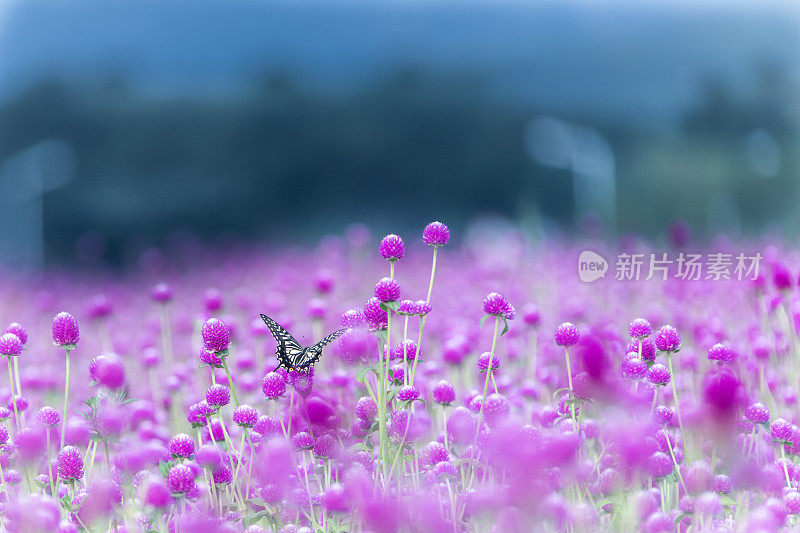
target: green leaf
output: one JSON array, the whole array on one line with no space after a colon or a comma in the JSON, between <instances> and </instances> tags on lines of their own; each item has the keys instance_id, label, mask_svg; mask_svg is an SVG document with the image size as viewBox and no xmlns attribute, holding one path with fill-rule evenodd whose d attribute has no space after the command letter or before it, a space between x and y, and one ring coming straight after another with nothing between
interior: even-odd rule
<instances>
[{"instance_id":1,"label":"green leaf","mask_svg":"<svg viewBox=\"0 0 800 533\"><path fill-rule=\"evenodd\" d=\"M380 304L380 308L385 311L388 311L386 312L392 311L396 312L398 310L399 306L399 302L395 301L390 301L388 302L383 302Z\"/></svg>"},{"instance_id":2,"label":"green leaf","mask_svg":"<svg viewBox=\"0 0 800 533\"><path fill-rule=\"evenodd\" d=\"M487 314L483 316L480 321L480 325L482 328L484 324L487 318L488 318L492 315Z\"/></svg>"},{"instance_id":3,"label":"green leaf","mask_svg":"<svg viewBox=\"0 0 800 533\"><path fill-rule=\"evenodd\" d=\"M130 399L126 399L121 403L125 404L132 403L138 401L138 399L134 398L128 398Z\"/></svg>"},{"instance_id":4,"label":"green leaf","mask_svg":"<svg viewBox=\"0 0 800 533\"><path fill-rule=\"evenodd\" d=\"M692 513L682 513L677 516L673 524L677 527L680 522L685 518L691 516Z\"/></svg>"},{"instance_id":5,"label":"green leaf","mask_svg":"<svg viewBox=\"0 0 800 533\"><path fill-rule=\"evenodd\" d=\"M509 331L509 326L506 317L502 317L504 322L504 327L500 335L501 336L502 336Z\"/></svg>"},{"instance_id":6,"label":"green leaf","mask_svg":"<svg viewBox=\"0 0 800 533\"><path fill-rule=\"evenodd\" d=\"M566 392L571 395L573 394L571 389L567 387L562 387L553 392L553 394L552 394L554 398L561 394L561 393Z\"/></svg>"}]
</instances>

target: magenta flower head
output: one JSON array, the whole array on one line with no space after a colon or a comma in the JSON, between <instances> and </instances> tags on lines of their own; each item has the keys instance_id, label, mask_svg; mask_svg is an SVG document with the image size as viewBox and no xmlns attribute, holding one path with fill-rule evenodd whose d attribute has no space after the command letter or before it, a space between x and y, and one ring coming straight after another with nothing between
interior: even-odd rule
<instances>
[{"instance_id":1,"label":"magenta flower head","mask_svg":"<svg viewBox=\"0 0 800 533\"><path fill-rule=\"evenodd\" d=\"M343 327L348 328L355 328L361 326L364 322L364 316L362 310L352 309L344 313L341 318L341 323Z\"/></svg>"},{"instance_id":2,"label":"magenta flower head","mask_svg":"<svg viewBox=\"0 0 800 533\"><path fill-rule=\"evenodd\" d=\"M242 427L247 428L253 427L258 420L259 416L257 411L249 405L242 404L234 410L232 417L234 423Z\"/></svg>"},{"instance_id":3,"label":"magenta flower head","mask_svg":"<svg viewBox=\"0 0 800 533\"><path fill-rule=\"evenodd\" d=\"M652 334L652 326L646 319L642 318L637 318L630 323L628 330L628 332L631 337L641 339L647 337Z\"/></svg>"},{"instance_id":4,"label":"magenta flower head","mask_svg":"<svg viewBox=\"0 0 800 533\"><path fill-rule=\"evenodd\" d=\"M787 267L783 263L777 262L772 267L772 280L776 289L783 291L790 289L792 286L792 276Z\"/></svg>"},{"instance_id":5,"label":"magenta flower head","mask_svg":"<svg viewBox=\"0 0 800 533\"><path fill-rule=\"evenodd\" d=\"M415 314L416 306L414 301L410 300L403 300L398 304L397 314L403 316L410 316Z\"/></svg>"},{"instance_id":6,"label":"magenta flower head","mask_svg":"<svg viewBox=\"0 0 800 533\"><path fill-rule=\"evenodd\" d=\"M668 352L677 352L680 348L681 340L677 329L669 325L664 325L655 333L655 343L658 350Z\"/></svg>"},{"instance_id":7,"label":"magenta flower head","mask_svg":"<svg viewBox=\"0 0 800 533\"><path fill-rule=\"evenodd\" d=\"M708 351L707 356L709 360L717 361L725 363L731 363L734 359L734 352L724 345L719 343L711 347Z\"/></svg>"},{"instance_id":8,"label":"magenta flower head","mask_svg":"<svg viewBox=\"0 0 800 533\"><path fill-rule=\"evenodd\" d=\"M673 463L671 458L665 453L659 451L651 455L648 461L648 470L652 477L659 478L663 478L673 472Z\"/></svg>"},{"instance_id":9,"label":"magenta flower head","mask_svg":"<svg viewBox=\"0 0 800 533\"><path fill-rule=\"evenodd\" d=\"M446 225L438 221L435 221L427 224L423 231L423 242L430 246L442 246L448 243L450 236L450 231Z\"/></svg>"},{"instance_id":10,"label":"magenta flower head","mask_svg":"<svg viewBox=\"0 0 800 533\"><path fill-rule=\"evenodd\" d=\"M405 253L405 246L403 241L399 236L392 234L384 236L380 243L379 248L382 257L389 261L395 261L403 258Z\"/></svg>"},{"instance_id":11,"label":"magenta flower head","mask_svg":"<svg viewBox=\"0 0 800 533\"><path fill-rule=\"evenodd\" d=\"M538 307L534 304L529 303L524 306L522 315L524 320L525 324L531 326L536 326L540 324L541 318L541 314Z\"/></svg>"},{"instance_id":12,"label":"magenta flower head","mask_svg":"<svg viewBox=\"0 0 800 533\"><path fill-rule=\"evenodd\" d=\"M496 353L492 354L489 352L483 352L479 357L477 362L477 366L480 373L486 373L489 369L489 363L491 358L491 368L493 372L499 369L501 365L500 356Z\"/></svg>"},{"instance_id":13,"label":"magenta flower head","mask_svg":"<svg viewBox=\"0 0 800 533\"><path fill-rule=\"evenodd\" d=\"M214 368L223 368L223 362L222 358L218 357L216 353L206 349L202 347L200 355L200 359L202 363Z\"/></svg>"},{"instance_id":14,"label":"magenta flower head","mask_svg":"<svg viewBox=\"0 0 800 533\"><path fill-rule=\"evenodd\" d=\"M286 383L283 376L275 372L270 372L263 377L262 386L262 391L267 399L273 400L284 395L286 391Z\"/></svg>"},{"instance_id":15,"label":"magenta flower head","mask_svg":"<svg viewBox=\"0 0 800 533\"><path fill-rule=\"evenodd\" d=\"M88 306L87 313L90 319L101 319L110 315L113 310L113 304L105 294L98 294L92 298Z\"/></svg>"},{"instance_id":16,"label":"magenta flower head","mask_svg":"<svg viewBox=\"0 0 800 533\"><path fill-rule=\"evenodd\" d=\"M745 408L744 415L747 420L757 424L763 424L769 422L769 417L770 417L768 408L763 403L756 402Z\"/></svg>"},{"instance_id":17,"label":"magenta flower head","mask_svg":"<svg viewBox=\"0 0 800 533\"><path fill-rule=\"evenodd\" d=\"M227 387L219 384L215 384L208 388L206 392L206 401L208 405L214 408L218 408L227 405L230 401L230 392Z\"/></svg>"},{"instance_id":18,"label":"magenta flower head","mask_svg":"<svg viewBox=\"0 0 800 533\"><path fill-rule=\"evenodd\" d=\"M176 435L169 441L168 448L169 452L173 457L180 458L189 458L195 453L195 443L193 438L187 434L181 433Z\"/></svg>"},{"instance_id":19,"label":"magenta flower head","mask_svg":"<svg viewBox=\"0 0 800 533\"><path fill-rule=\"evenodd\" d=\"M57 460L57 468L59 477L62 482L69 483L80 480L84 477L83 466L83 459L82 454L79 449L74 446L66 446L58 453Z\"/></svg>"},{"instance_id":20,"label":"magenta flower head","mask_svg":"<svg viewBox=\"0 0 800 533\"><path fill-rule=\"evenodd\" d=\"M189 467L183 464L177 464L170 469L167 476L167 482L170 492L182 495L191 491L195 486L195 476L193 470Z\"/></svg>"},{"instance_id":21,"label":"magenta flower head","mask_svg":"<svg viewBox=\"0 0 800 533\"><path fill-rule=\"evenodd\" d=\"M125 385L125 370L122 362L117 356L108 356L100 358L95 373L95 378L100 384L109 389L115 390L120 388Z\"/></svg>"},{"instance_id":22,"label":"magenta flower head","mask_svg":"<svg viewBox=\"0 0 800 533\"><path fill-rule=\"evenodd\" d=\"M628 379L637 380L644 378L647 372L647 366L646 362L639 358L637 354L633 352L624 358L621 364L621 374Z\"/></svg>"},{"instance_id":23,"label":"magenta flower head","mask_svg":"<svg viewBox=\"0 0 800 533\"><path fill-rule=\"evenodd\" d=\"M61 418L58 412L54 408L47 406L43 406L36 414L35 419L37 423L45 427L52 428L56 427L61 422Z\"/></svg>"},{"instance_id":24,"label":"magenta flower head","mask_svg":"<svg viewBox=\"0 0 800 533\"><path fill-rule=\"evenodd\" d=\"M230 330L224 322L216 318L211 318L206 321L202 327L202 337L205 349L215 353L220 353L228 350L231 340Z\"/></svg>"},{"instance_id":25,"label":"magenta flower head","mask_svg":"<svg viewBox=\"0 0 800 533\"><path fill-rule=\"evenodd\" d=\"M357 401L355 407L355 414L360 420L371 421L377 416L378 412L377 406L374 400L367 396L363 396Z\"/></svg>"},{"instance_id":26,"label":"magenta flower head","mask_svg":"<svg viewBox=\"0 0 800 533\"><path fill-rule=\"evenodd\" d=\"M400 296L400 286L396 279L385 277L384 276L376 285L374 289L374 294L376 298L382 302L390 302L397 301Z\"/></svg>"},{"instance_id":27,"label":"magenta flower head","mask_svg":"<svg viewBox=\"0 0 800 533\"><path fill-rule=\"evenodd\" d=\"M404 402L410 402L418 399L420 395L420 391L416 388L412 386L404 386L399 389L396 396L397 400Z\"/></svg>"},{"instance_id":28,"label":"magenta flower head","mask_svg":"<svg viewBox=\"0 0 800 533\"><path fill-rule=\"evenodd\" d=\"M164 304L172 300L173 296L173 291L171 287L165 283L159 283L152 289L151 294L151 298L156 302Z\"/></svg>"},{"instance_id":29,"label":"magenta flower head","mask_svg":"<svg viewBox=\"0 0 800 533\"><path fill-rule=\"evenodd\" d=\"M557 345L567 347L573 346L579 341L580 333L577 327L573 324L569 322L565 322L558 326L554 334L554 337Z\"/></svg>"},{"instance_id":30,"label":"magenta flower head","mask_svg":"<svg viewBox=\"0 0 800 533\"><path fill-rule=\"evenodd\" d=\"M638 339L634 338L629 343L627 347L627 354L633 352L638 356L639 352L641 352L641 359L646 362L653 362L656 357L656 347L654 342L649 338Z\"/></svg>"},{"instance_id":31,"label":"magenta flower head","mask_svg":"<svg viewBox=\"0 0 800 533\"><path fill-rule=\"evenodd\" d=\"M4 333L0 338L0 355L9 357L21 355L23 348L23 343L18 336L12 333Z\"/></svg>"},{"instance_id":32,"label":"magenta flower head","mask_svg":"<svg viewBox=\"0 0 800 533\"><path fill-rule=\"evenodd\" d=\"M663 365L658 363L651 366L647 372L647 377L650 382L656 385L665 386L670 383L671 376L669 370Z\"/></svg>"},{"instance_id":33,"label":"magenta flower head","mask_svg":"<svg viewBox=\"0 0 800 533\"><path fill-rule=\"evenodd\" d=\"M9 434L8 430L4 425L0 425L0 445L4 445L8 442L9 438Z\"/></svg>"},{"instance_id":34,"label":"magenta flower head","mask_svg":"<svg viewBox=\"0 0 800 533\"><path fill-rule=\"evenodd\" d=\"M296 449L303 450L312 450L315 444L315 441L313 436L306 432L299 432L294 435L291 440L293 445Z\"/></svg>"},{"instance_id":35,"label":"magenta flower head","mask_svg":"<svg viewBox=\"0 0 800 533\"><path fill-rule=\"evenodd\" d=\"M509 320L514 318L516 313L514 308L503 295L492 291L483 301L483 310L485 314L502 317Z\"/></svg>"},{"instance_id":36,"label":"magenta flower head","mask_svg":"<svg viewBox=\"0 0 800 533\"><path fill-rule=\"evenodd\" d=\"M433 397L436 402L445 406L451 404L455 399L455 391L453 386L449 381L441 380L433 387Z\"/></svg>"},{"instance_id":37,"label":"magenta flower head","mask_svg":"<svg viewBox=\"0 0 800 533\"><path fill-rule=\"evenodd\" d=\"M52 323L52 337L55 345L68 349L74 349L79 340L79 329L76 319L70 314L65 312L61 312L54 317Z\"/></svg>"},{"instance_id":38,"label":"magenta flower head","mask_svg":"<svg viewBox=\"0 0 800 533\"><path fill-rule=\"evenodd\" d=\"M22 324L14 322L8 325L2 333L10 333L16 335L24 346L27 342L28 338L28 334L26 328Z\"/></svg>"},{"instance_id":39,"label":"magenta flower head","mask_svg":"<svg viewBox=\"0 0 800 533\"><path fill-rule=\"evenodd\" d=\"M207 402L204 400L190 406L187 413L187 420L194 428L205 427L207 422L207 417L214 413L214 409L209 406Z\"/></svg>"},{"instance_id":40,"label":"magenta flower head","mask_svg":"<svg viewBox=\"0 0 800 533\"><path fill-rule=\"evenodd\" d=\"M770 435L773 440L780 441L788 441L791 439L792 431L792 425L783 418L779 418L770 423Z\"/></svg>"},{"instance_id":41,"label":"magenta flower head","mask_svg":"<svg viewBox=\"0 0 800 533\"><path fill-rule=\"evenodd\" d=\"M143 487L144 500L147 505L158 508L163 508L168 506L172 499L169 489L164 481L158 477L152 476Z\"/></svg>"},{"instance_id":42,"label":"magenta flower head","mask_svg":"<svg viewBox=\"0 0 800 533\"><path fill-rule=\"evenodd\" d=\"M417 343L411 339L406 339L406 340L396 345L391 351L391 358L396 359L403 359L407 361L414 361L417 357Z\"/></svg>"},{"instance_id":43,"label":"magenta flower head","mask_svg":"<svg viewBox=\"0 0 800 533\"><path fill-rule=\"evenodd\" d=\"M363 314L367 327L372 330L379 330L386 329L388 324L388 312L380 307L381 301L377 298L372 298L367 301L363 309Z\"/></svg>"},{"instance_id":44,"label":"magenta flower head","mask_svg":"<svg viewBox=\"0 0 800 533\"><path fill-rule=\"evenodd\" d=\"M213 469L212 476L215 484L229 484L232 480L233 476L230 468L227 464L223 462Z\"/></svg>"}]
</instances>

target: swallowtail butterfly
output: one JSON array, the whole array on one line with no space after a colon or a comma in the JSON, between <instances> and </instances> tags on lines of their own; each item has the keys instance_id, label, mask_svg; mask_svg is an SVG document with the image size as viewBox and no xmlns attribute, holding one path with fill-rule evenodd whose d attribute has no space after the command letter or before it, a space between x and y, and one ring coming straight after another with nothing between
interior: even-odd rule
<instances>
[{"instance_id":1,"label":"swallowtail butterfly","mask_svg":"<svg viewBox=\"0 0 800 533\"><path fill-rule=\"evenodd\" d=\"M306 370L317 362L321 356L323 348L348 330L344 329L337 330L312 346L304 347L284 328L271 318L265 315L260 315L278 344L275 352L278 362L276 370L281 367L291 370Z\"/></svg>"}]
</instances>

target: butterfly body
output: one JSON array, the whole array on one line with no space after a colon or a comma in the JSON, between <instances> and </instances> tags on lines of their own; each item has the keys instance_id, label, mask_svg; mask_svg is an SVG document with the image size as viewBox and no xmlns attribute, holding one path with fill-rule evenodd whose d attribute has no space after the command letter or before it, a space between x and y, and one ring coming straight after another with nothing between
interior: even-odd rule
<instances>
[{"instance_id":1,"label":"butterfly body","mask_svg":"<svg viewBox=\"0 0 800 533\"><path fill-rule=\"evenodd\" d=\"M276 352L275 353L278 363L277 369L282 367L288 370L306 370L315 364L321 356L323 347L342 335L347 329L337 330L312 346L303 346L284 328L271 318L261 313L262 319L277 342Z\"/></svg>"}]
</instances>

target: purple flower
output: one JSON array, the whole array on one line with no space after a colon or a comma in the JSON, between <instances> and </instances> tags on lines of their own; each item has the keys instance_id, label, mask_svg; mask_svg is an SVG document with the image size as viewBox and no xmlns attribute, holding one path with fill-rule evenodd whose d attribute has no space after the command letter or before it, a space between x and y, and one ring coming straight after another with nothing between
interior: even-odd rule
<instances>
[{"instance_id":1,"label":"purple flower","mask_svg":"<svg viewBox=\"0 0 800 533\"><path fill-rule=\"evenodd\" d=\"M647 372L647 377L650 382L656 385L666 386L670 382L671 376L669 370L663 365L657 363L650 367L650 368Z\"/></svg>"},{"instance_id":2,"label":"purple flower","mask_svg":"<svg viewBox=\"0 0 800 533\"><path fill-rule=\"evenodd\" d=\"M37 412L36 417L36 422L43 426L50 428L56 427L60 422L61 418L58 412L53 408L48 406L44 406Z\"/></svg>"},{"instance_id":3,"label":"purple flower","mask_svg":"<svg viewBox=\"0 0 800 533\"><path fill-rule=\"evenodd\" d=\"M216 353L209 350L205 348L201 348L200 359L202 363L215 368L223 368L223 362L222 358L218 357Z\"/></svg>"},{"instance_id":4,"label":"purple flower","mask_svg":"<svg viewBox=\"0 0 800 533\"><path fill-rule=\"evenodd\" d=\"M23 343L18 336L12 333L4 333L0 338L0 355L5 356L17 356L21 355L23 348Z\"/></svg>"},{"instance_id":5,"label":"purple flower","mask_svg":"<svg viewBox=\"0 0 800 533\"><path fill-rule=\"evenodd\" d=\"M61 312L53 318L51 331L54 344L69 349L73 348L79 342L79 328L77 322L73 316L65 312Z\"/></svg>"},{"instance_id":6,"label":"purple flower","mask_svg":"<svg viewBox=\"0 0 800 533\"><path fill-rule=\"evenodd\" d=\"M145 504L158 508L162 508L166 507L171 503L172 499L168 486L162 479L152 476L147 482L143 489L144 497Z\"/></svg>"},{"instance_id":7,"label":"purple flower","mask_svg":"<svg viewBox=\"0 0 800 533\"><path fill-rule=\"evenodd\" d=\"M293 386L295 390L301 397L306 398L311 393L313 386L315 370L313 366L304 370L294 370L289 372L288 375L289 383Z\"/></svg>"},{"instance_id":8,"label":"purple flower","mask_svg":"<svg viewBox=\"0 0 800 533\"><path fill-rule=\"evenodd\" d=\"M87 312L90 319L101 319L110 315L113 310L113 306L108 297L102 294L95 295L90 302Z\"/></svg>"},{"instance_id":9,"label":"purple flower","mask_svg":"<svg viewBox=\"0 0 800 533\"><path fill-rule=\"evenodd\" d=\"M186 434L182 433L174 436L169 442L168 448L170 453L173 457L188 458L194 454L195 450L195 442L193 438Z\"/></svg>"},{"instance_id":10,"label":"purple flower","mask_svg":"<svg viewBox=\"0 0 800 533\"><path fill-rule=\"evenodd\" d=\"M373 421L378 412L376 402L371 397L364 396L357 401L355 407L355 413L358 418L362 420Z\"/></svg>"},{"instance_id":11,"label":"purple flower","mask_svg":"<svg viewBox=\"0 0 800 533\"><path fill-rule=\"evenodd\" d=\"M621 372L623 376L629 379L638 380L644 378L647 372L647 364L635 354L633 352L624 358L621 364Z\"/></svg>"},{"instance_id":12,"label":"purple flower","mask_svg":"<svg viewBox=\"0 0 800 533\"><path fill-rule=\"evenodd\" d=\"M782 418L778 418L770 424L770 435L772 439L782 441L787 441L791 440L792 428L791 424Z\"/></svg>"},{"instance_id":13,"label":"purple flower","mask_svg":"<svg viewBox=\"0 0 800 533\"><path fill-rule=\"evenodd\" d=\"M723 474L724 475L716 475L712 483L712 489L716 492L725 494L729 494L732 490L732 484L731 480L728 476Z\"/></svg>"},{"instance_id":14,"label":"purple flower","mask_svg":"<svg viewBox=\"0 0 800 533\"><path fill-rule=\"evenodd\" d=\"M449 382L445 380L440 380L435 386L433 390L433 396L435 401L443 405L450 405L455 399L455 391L453 385Z\"/></svg>"},{"instance_id":15,"label":"purple flower","mask_svg":"<svg viewBox=\"0 0 800 533\"><path fill-rule=\"evenodd\" d=\"M655 344L659 351L674 352L680 348L681 341L680 336L676 328L668 325L664 325L655 333Z\"/></svg>"},{"instance_id":16,"label":"purple flower","mask_svg":"<svg viewBox=\"0 0 800 533\"><path fill-rule=\"evenodd\" d=\"M151 297L155 302L162 303L166 303L170 301L173 297L173 292L170 286L165 283L159 283L152 289L151 293Z\"/></svg>"},{"instance_id":17,"label":"purple flower","mask_svg":"<svg viewBox=\"0 0 800 533\"><path fill-rule=\"evenodd\" d=\"M225 462L221 462L217 467L213 469L212 474L213 480L215 484L228 484L232 481L233 475L229 466Z\"/></svg>"},{"instance_id":18,"label":"purple flower","mask_svg":"<svg viewBox=\"0 0 800 533\"><path fill-rule=\"evenodd\" d=\"M533 304L526 304L523 310L523 319L526 325L532 326L536 326L540 323L541 319L541 314L537 306Z\"/></svg>"},{"instance_id":19,"label":"purple flower","mask_svg":"<svg viewBox=\"0 0 800 533\"><path fill-rule=\"evenodd\" d=\"M407 316L414 315L416 307L415 302L411 300L404 300L400 302L398 307L397 314L403 316Z\"/></svg>"},{"instance_id":20,"label":"purple flower","mask_svg":"<svg viewBox=\"0 0 800 533\"><path fill-rule=\"evenodd\" d=\"M240 426L247 428L253 427L253 426L257 421L259 417L258 412L252 407L250 405L242 404L234 410L232 417L233 421Z\"/></svg>"},{"instance_id":21,"label":"purple flower","mask_svg":"<svg viewBox=\"0 0 800 533\"><path fill-rule=\"evenodd\" d=\"M74 446L67 446L58 452L57 461L57 469L59 477L62 482L69 483L80 480L84 477L83 466L83 456L79 449Z\"/></svg>"},{"instance_id":22,"label":"purple flower","mask_svg":"<svg viewBox=\"0 0 800 533\"><path fill-rule=\"evenodd\" d=\"M420 394L419 390L412 386L404 386L399 389L396 397L398 401L404 402L408 402L413 401L419 398Z\"/></svg>"},{"instance_id":23,"label":"purple flower","mask_svg":"<svg viewBox=\"0 0 800 533\"><path fill-rule=\"evenodd\" d=\"M413 311L412 315L422 316L426 315L431 312L432 308L431 304L424 300L417 300L414 304Z\"/></svg>"},{"instance_id":24,"label":"purple flower","mask_svg":"<svg viewBox=\"0 0 800 533\"><path fill-rule=\"evenodd\" d=\"M395 279L384 277L375 285L374 294L376 298L382 302L392 302L398 300L400 296L400 285Z\"/></svg>"},{"instance_id":25,"label":"purple flower","mask_svg":"<svg viewBox=\"0 0 800 533\"><path fill-rule=\"evenodd\" d=\"M492 293L488 294L483 301L483 312L489 315L504 317L509 320L513 319L515 316L515 309L504 296L493 291Z\"/></svg>"},{"instance_id":26,"label":"purple flower","mask_svg":"<svg viewBox=\"0 0 800 533\"><path fill-rule=\"evenodd\" d=\"M217 408L227 405L230 401L230 393L227 387L219 384L215 384L208 388L206 392L206 401L208 405Z\"/></svg>"},{"instance_id":27,"label":"purple flower","mask_svg":"<svg viewBox=\"0 0 800 533\"><path fill-rule=\"evenodd\" d=\"M498 370L501 364L500 357L497 353L493 354L490 352L483 352L479 357L477 362L477 366L480 372L483 373L487 372L489 369L490 358L491 360L491 367L492 371Z\"/></svg>"},{"instance_id":28,"label":"purple flower","mask_svg":"<svg viewBox=\"0 0 800 533\"><path fill-rule=\"evenodd\" d=\"M654 341L649 338L637 339L631 339L627 347L627 353L634 353L638 356L640 349L641 351L641 359L646 362L654 362L656 355L656 347ZM639 347L641 342L641 348Z\"/></svg>"},{"instance_id":29,"label":"purple flower","mask_svg":"<svg viewBox=\"0 0 800 533\"><path fill-rule=\"evenodd\" d=\"M10 333L16 335L22 343L23 345L27 344L28 338L28 334L26 328L20 323L15 322L8 325L2 333Z\"/></svg>"},{"instance_id":30,"label":"purple flower","mask_svg":"<svg viewBox=\"0 0 800 533\"><path fill-rule=\"evenodd\" d=\"M388 312L380 308L381 301L377 298L372 298L366 302L363 311L364 318L367 325L371 330L379 330L386 329L388 322Z\"/></svg>"},{"instance_id":31,"label":"purple flower","mask_svg":"<svg viewBox=\"0 0 800 533\"><path fill-rule=\"evenodd\" d=\"M409 361L414 361L417 357L417 346L416 342L410 339L408 339L403 342L397 344L391 351L391 358L396 359L403 359Z\"/></svg>"},{"instance_id":32,"label":"purple flower","mask_svg":"<svg viewBox=\"0 0 800 533\"><path fill-rule=\"evenodd\" d=\"M118 389L125 385L125 371L123 363L115 356L104 356L99 361L96 367L94 379L106 388L114 390Z\"/></svg>"},{"instance_id":33,"label":"purple flower","mask_svg":"<svg viewBox=\"0 0 800 533\"><path fill-rule=\"evenodd\" d=\"M728 363L732 362L734 358L734 354L729 348L722 344L718 343L711 347L708 351L707 358L711 360L719 361L724 363Z\"/></svg>"},{"instance_id":34,"label":"purple flower","mask_svg":"<svg viewBox=\"0 0 800 533\"><path fill-rule=\"evenodd\" d=\"M450 236L450 232L447 226L440 222L435 221L427 224L423 231L423 242L428 245L433 246L442 246L448 243Z\"/></svg>"},{"instance_id":35,"label":"purple flower","mask_svg":"<svg viewBox=\"0 0 800 533\"><path fill-rule=\"evenodd\" d=\"M170 469L167 476L167 484L171 493L185 494L191 491L195 486L195 475L192 469L184 464L177 464Z\"/></svg>"},{"instance_id":36,"label":"purple flower","mask_svg":"<svg viewBox=\"0 0 800 533\"><path fill-rule=\"evenodd\" d=\"M671 408L666 406L658 406L655 410L654 417L657 422L662 425L666 425L670 423L672 419L675 411Z\"/></svg>"},{"instance_id":37,"label":"purple flower","mask_svg":"<svg viewBox=\"0 0 800 533\"><path fill-rule=\"evenodd\" d=\"M206 419L216 411L204 400L189 407L187 414L187 419L189 423L196 427L201 427L206 425Z\"/></svg>"},{"instance_id":38,"label":"purple flower","mask_svg":"<svg viewBox=\"0 0 800 533\"><path fill-rule=\"evenodd\" d=\"M784 291L790 289L792 286L792 276L787 267L782 262L777 262L772 265L772 276L773 286L780 291Z\"/></svg>"},{"instance_id":39,"label":"purple flower","mask_svg":"<svg viewBox=\"0 0 800 533\"><path fill-rule=\"evenodd\" d=\"M324 434L318 438L313 448L313 453L317 456L324 459L329 459L335 456L337 451L338 445L337 447L338 442L331 434Z\"/></svg>"},{"instance_id":40,"label":"purple flower","mask_svg":"<svg viewBox=\"0 0 800 533\"><path fill-rule=\"evenodd\" d=\"M222 321L216 318L211 318L206 321L202 327L202 337L205 349L209 351L217 353L222 352L228 349L230 345L231 339L230 331L227 325Z\"/></svg>"},{"instance_id":41,"label":"purple flower","mask_svg":"<svg viewBox=\"0 0 800 533\"><path fill-rule=\"evenodd\" d=\"M652 334L652 326L646 319L642 318L638 318L633 321L629 324L628 332L631 337L639 339L647 337Z\"/></svg>"},{"instance_id":42,"label":"purple flower","mask_svg":"<svg viewBox=\"0 0 800 533\"><path fill-rule=\"evenodd\" d=\"M403 258L405 253L405 246L403 241L398 235L390 234L382 238L379 248L381 255L383 258L389 261L395 261Z\"/></svg>"},{"instance_id":43,"label":"purple flower","mask_svg":"<svg viewBox=\"0 0 800 533\"><path fill-rule=\"evenodd\" d=\"M294 435L291 440L294 447L299 450L310 450L314 448L315 442L313 437L309 433L305 432L299 432Z\"/></svg>"},{"instance_id":44,"label":"purple flower","mask_svg":"<svg viewBox=\"0 0 800 533\"><path fill-rule=\"evenodd\" d=\"M364 315L361 310L351 309L344 313L341 318L341 323L343 327L350 328L355 328L361 326L364 322Z\"/></svg>"},{"instance_id":45,"label":"purple flower","mask_svg":"<svg viewBox=\"0 0 800 533\"><path fill-rule=\"evenodd\" d=\"M650 475L656 478L663 478L673 472L673 463L671 457L665 453L658 451L651 455L648 461L648 468Z\"/></svg>"},{"instance_id":46,"label":"purple flower","mask_svg":"<svg viewBox=\"0 0 800 533\"><path fill-rule=\"evenodd\" d=\"M579 341L580 333L577 327L573 324L569 322L565 322L558 326L554 334L554 337L557 345L567 347L573 346Z\"/></svg>"},{"instance_id":47,"label":"purple flower","mask_svg":"<svg viewBox=\"0 0 800 533\"><path fill-rule=\"evenodd\" d=\"M750 405L745 409L744 414L745 418L753 423L762 424L769 422L769 411L767 407L761 403L757 402Z\"/></svg>"},{"instance_id":48,"label":"purple flower","mask_svg":"<svg viewBox=\"0 0 800 533\"><path fill-rule=\"evenodd\" d=\"M800 514L800 492L795 490L791 490L786 493L783 497L783 501L787 509L790 513L795 515Z\"/></svg>"},{"instance_id":49,"label":"purple flower","mask_svg":"<svg viewBox=\"0 0 800 533\"><path fill-rule=\"evenodd\" d=\"M215 313L220 310L223 306L223 298L221 293L215 288L209 288L205 291L204 298L204 306L207 312L211 313Z\"/></svg>"},{"instance_id":50,"label":"purple flower","mask_svg":"<svg viewBox=\"0 0 800 533\"><path fill-rule=\"evenodd\" d=\"M262 391L267 399L272 400L284 395L286 391L286 383L283 377L279 374L275 372L270 372L263 378L262 385Z\"/></svg>"}]
</instances>

